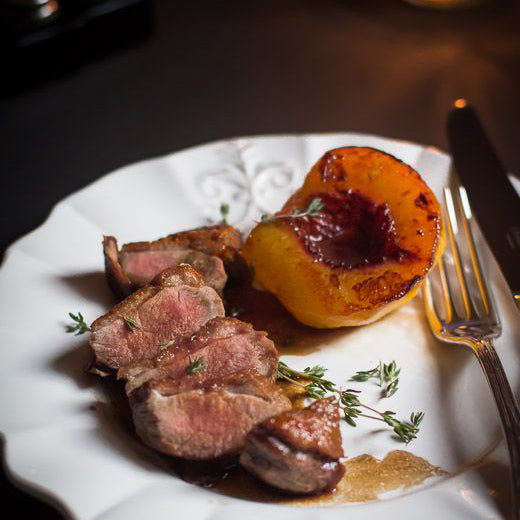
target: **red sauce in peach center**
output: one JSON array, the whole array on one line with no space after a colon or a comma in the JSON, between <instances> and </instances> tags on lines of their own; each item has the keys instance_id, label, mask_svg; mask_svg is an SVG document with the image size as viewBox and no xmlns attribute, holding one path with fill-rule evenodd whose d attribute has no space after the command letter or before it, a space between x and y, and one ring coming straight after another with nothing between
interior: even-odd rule
<instances>
[{"instance_id":1,"label":"red sauce in peach center","mask_svg":"<svg viewBox=\"0 0 520 520\"><path fill-rule=\"evenodd\" d=\"M318 261L324 262L333 267L340 267L350 270L361 266L378 264L388 260L402 261L405 257L409 257L411 253L399 247L396 242L395 223L387 204L377 204L361 193L350 190L348 191L339 191L334 194L326 193L316 193L309 195L305 207L314 199L319 198L324 205L317 216L306 216L285 219L287 223L295 232L305 249Z\"/></svg>"}]
</instances>

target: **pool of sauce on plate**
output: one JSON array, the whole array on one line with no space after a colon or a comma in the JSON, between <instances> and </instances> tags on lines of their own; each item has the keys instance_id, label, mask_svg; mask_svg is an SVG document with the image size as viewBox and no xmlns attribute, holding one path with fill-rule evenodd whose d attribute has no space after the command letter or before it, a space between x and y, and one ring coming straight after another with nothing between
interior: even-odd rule
<instances>
[{"instance_id":1,"label":"pool of sauce on plate","mask_svg":"<svg viewBox=\"0 0 520 520\"><path fill-rule=\"evenodd\" d=\"M304 497L296 497L288 496L261 483L243 470L238 468L227 477L216 484L214 490L224 495L255 501L303 506L330 505L353 502L363 502L377 500L381 494L396 490L405 490L420 484L428 478L446 475L445 471L431 464L424 459L404 450L392 450L381 460L365 454L344 461L345 469L345 475L333 491L319 495Z\"/></svg>"}]
</instances>

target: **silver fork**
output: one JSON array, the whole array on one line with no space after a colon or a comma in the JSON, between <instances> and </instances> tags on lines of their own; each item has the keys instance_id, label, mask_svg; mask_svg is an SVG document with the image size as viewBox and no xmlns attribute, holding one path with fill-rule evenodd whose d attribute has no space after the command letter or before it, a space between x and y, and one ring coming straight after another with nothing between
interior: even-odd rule
<instances>
[{"instance_id":1,"label":"silver fork","mask_svg":"<svg viewBox=\"0 0 520 520\"><path fill-rule=\"evenodd\" d=\"M433 333L439 340L449 343L465 344L473 350L485 374L498 408L510 455L512 478L513 502L513 519L520 520L520 413L500 360L491 341L501 334L501 324L479 260L472 231L473 219L466 193L463 187L459 187L454 193L448 188L444 189L445 219L451 256L445 253L437 266L440 291L434 292L432 281L428 277L424 285L423 296L427 317Z\"/></svg>"}]
</instances>

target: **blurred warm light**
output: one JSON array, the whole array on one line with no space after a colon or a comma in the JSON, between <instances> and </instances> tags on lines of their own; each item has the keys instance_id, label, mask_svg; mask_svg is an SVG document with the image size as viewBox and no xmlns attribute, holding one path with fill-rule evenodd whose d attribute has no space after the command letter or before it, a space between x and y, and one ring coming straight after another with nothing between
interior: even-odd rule
<instances>
[{"instance_id":1,"label":"blurred warm light","mask_svg":"<svg viewBox=\"0 0 520 520\"><path fill-rule=\"evenodd\" d=\"M454 106L457 108L462 108L466 107L468 103L467 102L464 98L460 98L456 100L455 99Z\"/></svg>"}]
</instances>

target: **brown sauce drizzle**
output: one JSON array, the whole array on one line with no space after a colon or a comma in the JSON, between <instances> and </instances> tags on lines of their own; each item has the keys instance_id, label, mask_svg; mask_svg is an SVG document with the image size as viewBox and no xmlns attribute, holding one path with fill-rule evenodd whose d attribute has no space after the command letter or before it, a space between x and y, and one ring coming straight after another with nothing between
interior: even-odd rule
<instances>
[{"instance_id":1,"label":"brown sauce drizzle","mask_svg":"<svg viewBox=\"0 0 520 520\"><path fill-rule=\"evenodd\" d=\"M215 491L225 495L245 499L264 502L306 506L323 506L346 503L376 500L384 493L397 490L406 490L421 483L431 477L438 477L448 475L445 471L431 464L423 458L404 450L393 450L386 455L384 459L379 460L370 455L364 454L345 461L345 475L334 491L316 496L300 497L290 497L264 485L239 468L215 486Z\"/></svg>"},{"instance_id":2,"label":"brown sauce drizzle","mask_svg":"<svg viewBox=\"0 0 520 520\"><path fill-rule=\"evenodd\" d=\"M291 502L306 505L325 505L349 502L363 502L378 499L381 494L399 489L404 491L420 484L429 477L448 475L445 471L435 466L431 465L428 461L405 450L393 450L386 455L384 459L379 460L370 455L364 454L348 460L344 463L346 471L345 475L333 492L318 496L305 498L295 499Z\"/></svg>"},{"instance_id":3,"label":"brown sauce drizzle","mask_svg":"<svg viewBox=\"0 0 520 520\"><path fill-rule=\"evenodd\" d=\"M306 251L318 261L323 262L333 267L340 267L350 270L367 265L376 265L388 260L401 261L413 257L413 253L399 247L396 241L395 223L387 204L377 204L359 192L349 190L332 193L314 193L309 195L304 206L306 207L314 198L320 198L324 206L317 216L304 216L284 220L295 232Z\"/></svg>"}]
</instances>

